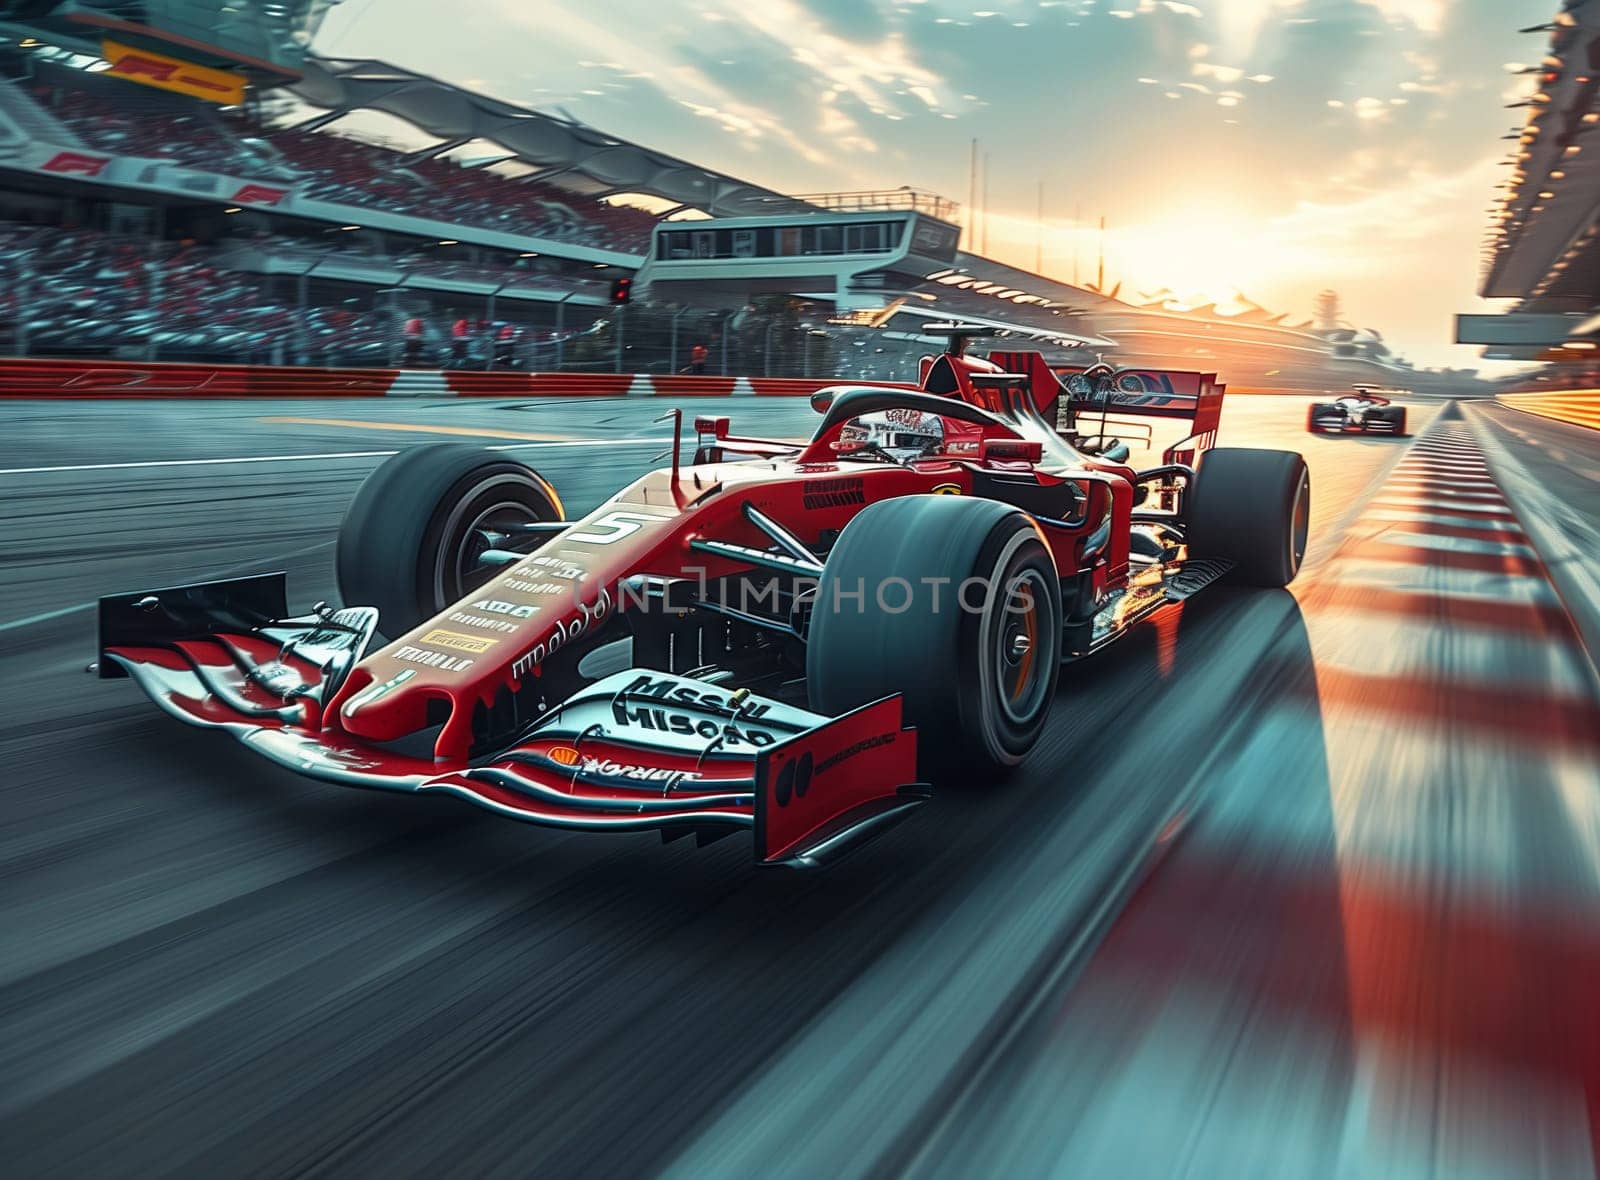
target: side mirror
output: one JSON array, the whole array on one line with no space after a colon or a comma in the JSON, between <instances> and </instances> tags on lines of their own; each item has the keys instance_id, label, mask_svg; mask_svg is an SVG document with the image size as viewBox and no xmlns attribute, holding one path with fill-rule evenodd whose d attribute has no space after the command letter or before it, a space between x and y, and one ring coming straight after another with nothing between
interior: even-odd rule
<instances>
[{"instance_id":1,"label":"side mirror","mask_svg":"<svg viewBox=\"0 0 1600 1180\"><path fill-rule=\"evenodd\" d=\"M824 389L814 392L810 397L810 406L816 413L824 415L830 410L834 400L833 391Z\"/></svg>"},{"instance_id":2,"label":"side mirror","mask_svg":"<svg viewBox=\"0 0 1600 1180\"><path fill-rule=\"evenodd\" d=\"M697 416L693 422L694 429L698 435L711 435L719 440L727 438L730 427L730 418L726 416Z\"/></svg>"},{"instance_id":3,"label":"side mirror","mask_svg":"<svg viewBox=\"0 0 1600 1180\"><path fill-rule=\"evenodd\" d=\"M1037 463L1041 461L1043 453L1042 442L1019 439L985 439L982 444L980 454L983 461L999 461Z\"/></svg>"}]
</instances>

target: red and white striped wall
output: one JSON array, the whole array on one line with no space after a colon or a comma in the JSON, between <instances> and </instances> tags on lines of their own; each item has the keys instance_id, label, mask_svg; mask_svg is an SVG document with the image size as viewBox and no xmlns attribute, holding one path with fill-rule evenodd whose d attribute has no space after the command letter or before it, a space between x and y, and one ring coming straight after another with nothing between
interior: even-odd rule
<instances>
[{"instance_id":1,"label":"red and white striped wall","mask_svg":"<svg viewBox=\"0 0 1600 1180\"><path fill-rule=\"evenodd\" d=\"M0 398L163 398L446 396L516 397L589 397L668 396L673 397L806 396L823 387L840 384L893 385L885 382L843 382L839 379L588 373L532 373L505 371L354 369L34 359L0 359Z\"/></svg>"}]
</instances>

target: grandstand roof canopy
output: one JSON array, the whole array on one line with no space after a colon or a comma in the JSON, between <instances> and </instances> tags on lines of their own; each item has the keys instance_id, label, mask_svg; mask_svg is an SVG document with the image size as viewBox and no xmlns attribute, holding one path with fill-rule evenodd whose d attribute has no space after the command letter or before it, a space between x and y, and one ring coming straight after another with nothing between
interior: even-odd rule
<instances>
[{"instance_id":1,"label":"grandstand roof canopy","mask_svg":"<svg viewBox=\"0 0 1600 1180\"><path fill-rule=\"evenodd\" d=\"M1525 32L1550 32L1549 50L1535 68L1539 87L1526 102L1527 120L1506 162L1510 169L1503 202L1490 229L1482 294L1490 298L1509 298L1553 304L1559 301L1600 302L1600 246L1597 242L1596 216L1600 209L1600 62L1600 0L1567 0L1550 25Z\"/></svg>"},{"instance_id":2,"label":"grandstand roof canopy","mask_svg":"<svg viewBox=\"0 0 1600 1180\"><path fill-rule=\"evenodd\" d=\"M303 79L293 86L294 93L308 104L339 114L370 110L396 116L443 140L488 139L505 147L521 161L539 170L531 175L592 196L634 192L647 193L718 216L760 216L812 210L805 203L605 133L587 125L505 102L379 60L312 58L305 61Z\"/></svg>"}]
</instances>

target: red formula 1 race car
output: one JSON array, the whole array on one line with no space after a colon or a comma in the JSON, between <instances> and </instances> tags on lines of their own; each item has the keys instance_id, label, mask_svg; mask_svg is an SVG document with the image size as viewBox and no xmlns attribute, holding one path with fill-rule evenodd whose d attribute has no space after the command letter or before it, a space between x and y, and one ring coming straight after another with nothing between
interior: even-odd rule
<instances>
[{"instance_id":1,"label":"red formula 1 race car","mask_svg":"<svg viewBox=\"0 0 1600 1180\"><path fill-rule=\"evenodd\" d=\"M1402 436L1406 433L1407 412L1405 407L1393 405L1390 400L1378 394L1372 386L1356 385L1351 394L1331 402L1314 404L1307 409L1307 428L1310 433L1363 434Z\"/></svg>"},{"instance_id":2,"label":"red formula 1 race car","mask_svg":"<svg viewBox=\"0 0 1600 1180\"><path fill-rule=\"evenodd\" d=\"M932 777L986 779L1020 763L1045 727L1060 665L1110 643L1142 618L1228 574L1249 585L1282 586L1296 575L1306 543L1310 488L1304 460L1290 452L1211 448L1223 392L1206 374L1070 371L1066 387L1036 352L964 356L967 331L953 327L950 351L924 360L920 387L831 388L813 398L821 420L807 443L736 437L723 417L697 419L694 462L645 475L578 521L566 521L555 489L508 456L454 444L417 447L387 460L362 486L340 531L337 574L346 606L290 615L280 573L103 598L99 607L100 675L129 677L177 719L226 731L274 763L349 786L454 795L511 818L567 828L714 837L750 831L759 863L820 864L924 801ZM1150 469L1134 470L1105 433L1110 416L1180 418L1190 435ZM1076 428L1099 413L1095 436Z\"/></svg>"}]
</instances>

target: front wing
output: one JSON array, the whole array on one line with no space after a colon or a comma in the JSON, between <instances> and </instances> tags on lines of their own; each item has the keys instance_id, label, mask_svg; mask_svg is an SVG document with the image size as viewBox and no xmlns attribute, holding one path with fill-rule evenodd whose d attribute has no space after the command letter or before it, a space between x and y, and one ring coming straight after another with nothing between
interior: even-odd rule
<instances>
[{"instance_id":1,"label":"front wing","mask_svg":"<svg viewBox=\"0 0 1600 1180\"><path fill-rule=\"evenodd\" d=\"M707 682L650 670L622 671L587 686L539 721L511 747L458 766L441 766L430 757L360 742L340 730L322 709L365 653L377 624L377 611L363 606L288 617L284 576L276 574L100 599L100 676L130 676L164 711L189 724L223 730L272 762L308 776L353 787L452 795L509 818L560 828L600 831L660 830L665 838L693 834L702 841L750 830L759 864L815 865L833 858L924 802L930 791L916 780L916 734L903 726L898 694L833 719L745 692L731 708L705 705ZM370 687L362 695L404 688L391 682Z\"/></svg>"}]
</instances>

